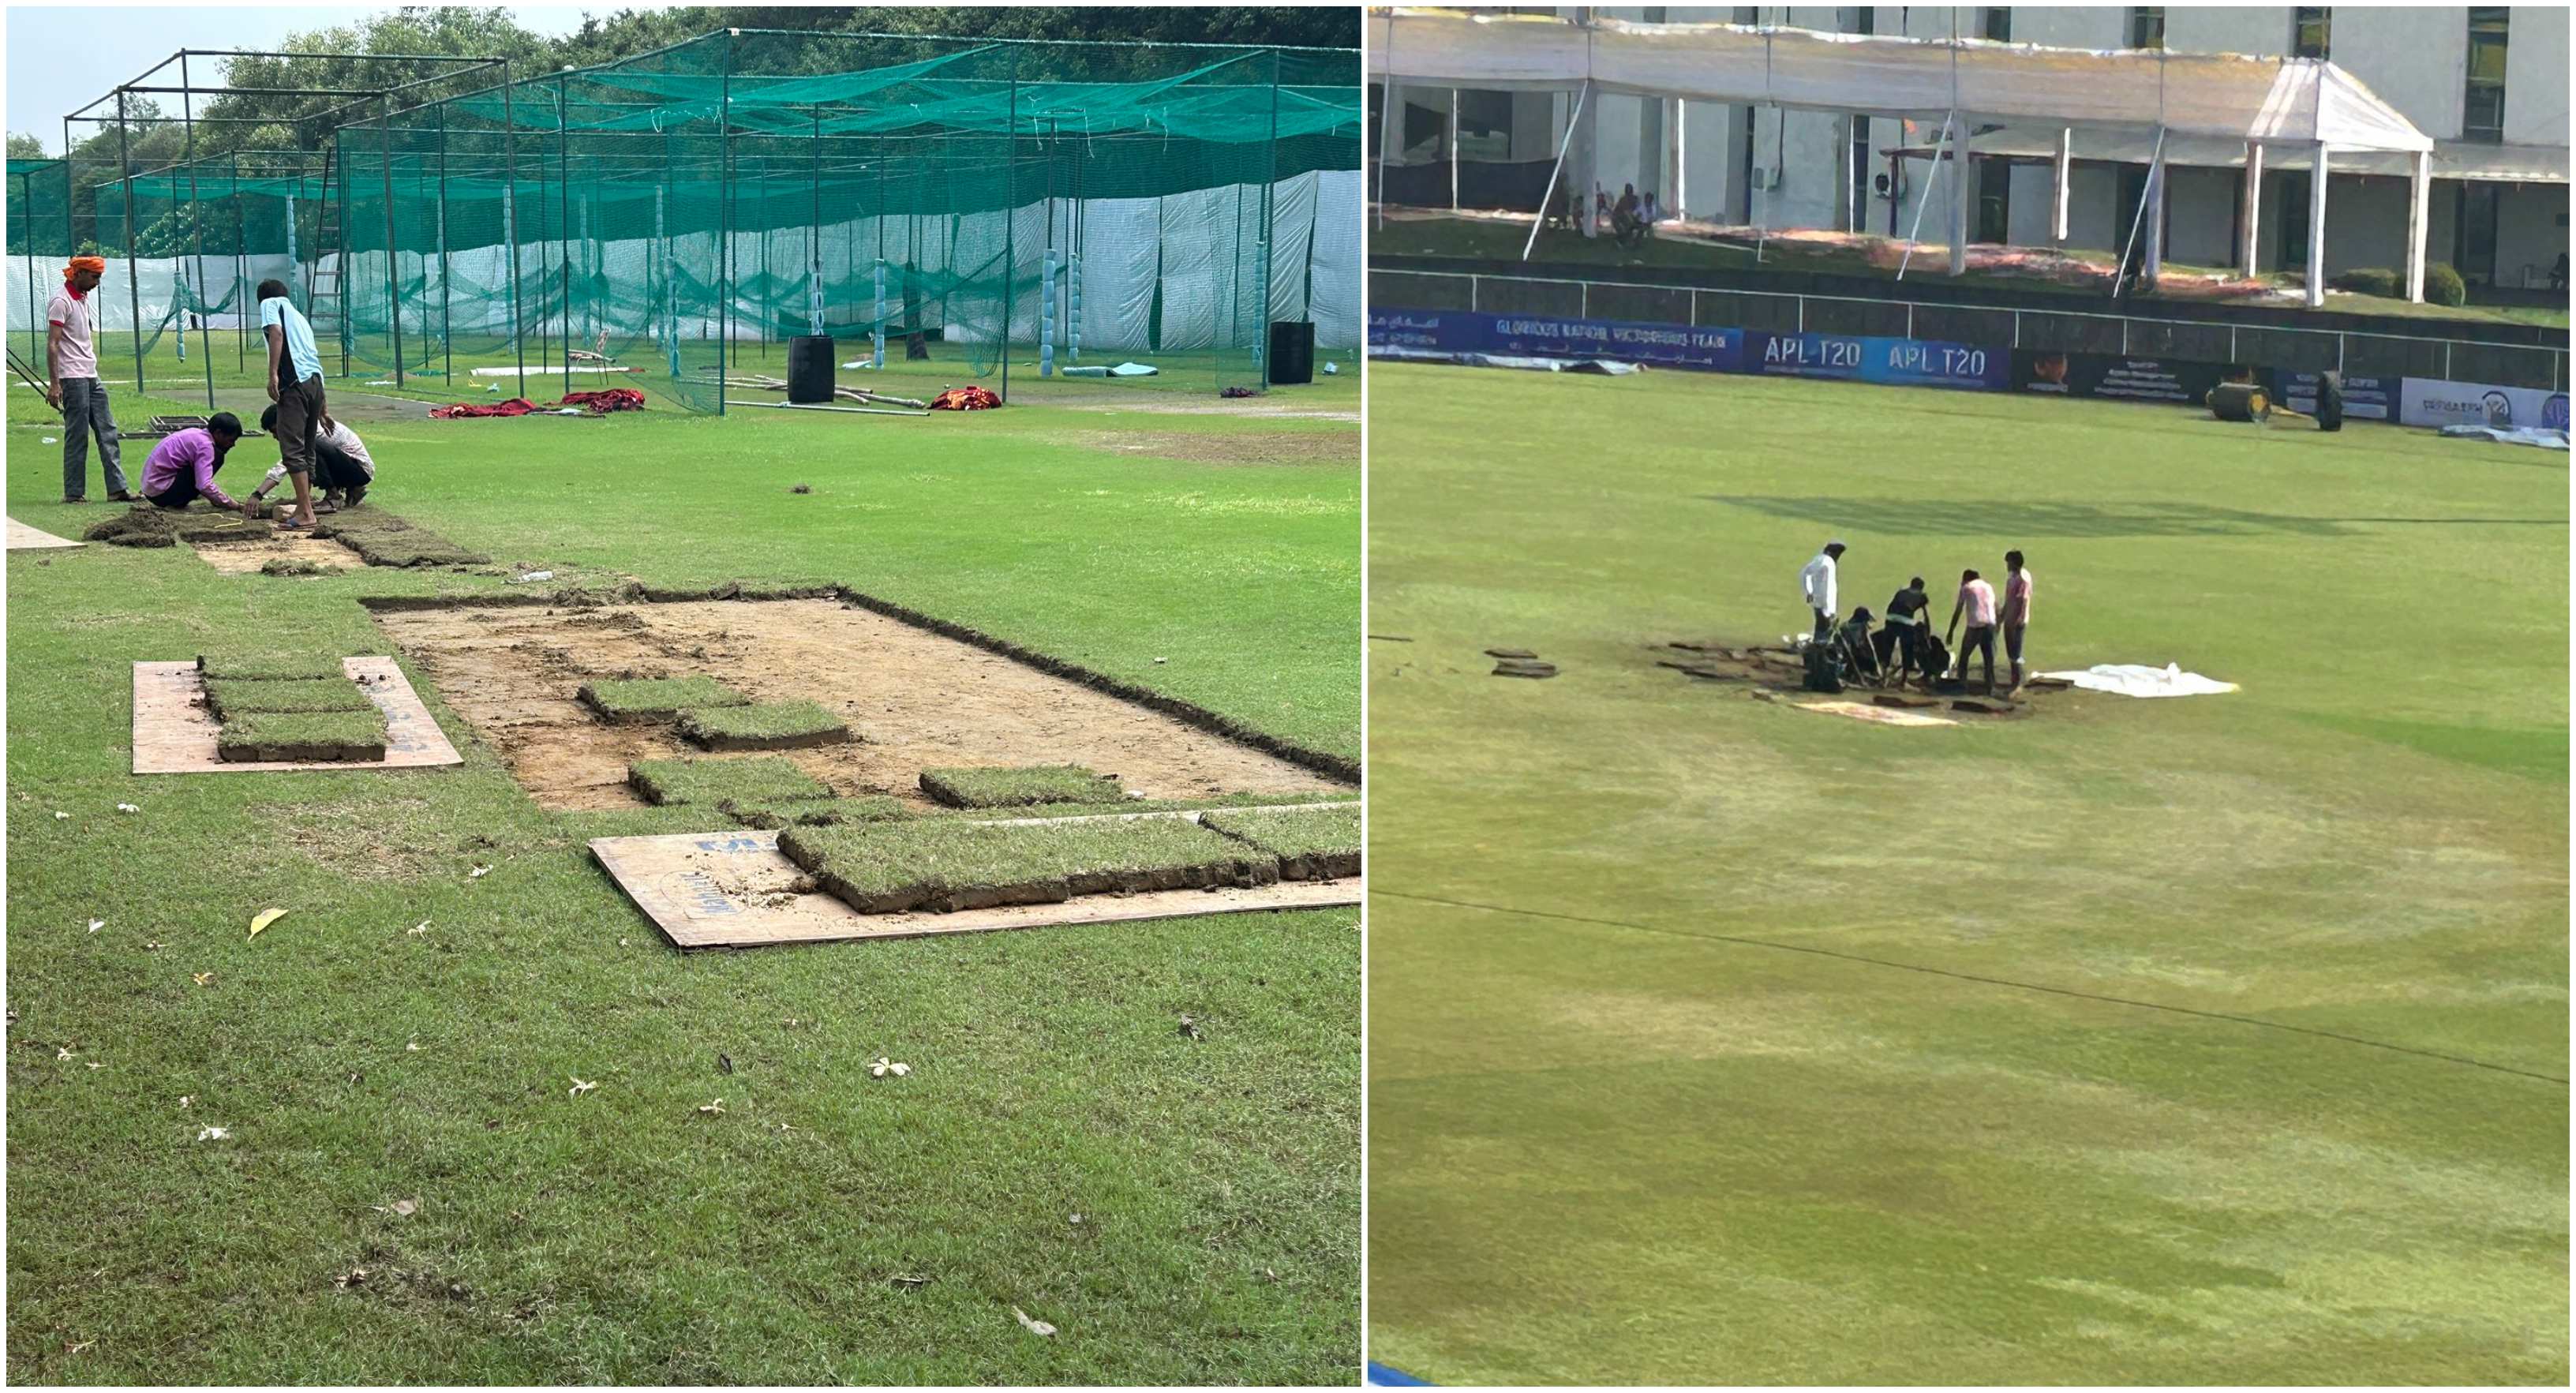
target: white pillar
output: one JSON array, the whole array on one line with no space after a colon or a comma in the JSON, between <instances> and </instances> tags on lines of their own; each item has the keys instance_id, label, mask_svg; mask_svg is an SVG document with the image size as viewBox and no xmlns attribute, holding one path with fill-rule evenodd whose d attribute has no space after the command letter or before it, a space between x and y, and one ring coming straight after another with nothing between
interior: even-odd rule
<instances>
[{"instance_id":1,"label":"white pillar","mask_svg":"<svg viewBox=\"0 0 2576 1393\"><path fill-rule=\"evenodd\" d=\"M1460 107L1460 90L1453 87L1448 131L1449 137L1449 161L1451 168L1451 207L1453 212L1458 211L1460 196L1460 178L1459 169L1460 147L1459 117Z\"/></svg>"},{"instance_id":2,"label":"white pillar","mask_svg":"<svg viewBox=\"0 0 2576 1393\"><path fill-rule=\"evenodd\" d=\"M1668 213L1677 218L1688 218L1688 202L1687 101L1676 99L1672 106L1673 156L1674 179L1671 187L1672 193Z\"/></svg>"},{"instance_id":3,"label":"white pillar","mask_svg":"<svg viewBox=\"0 0 2576 1393\"><path fill-rule=\"evenodd\" d=\"M2144 196L2146 205L2143 216L2142 281L2152 287L2160 276L2164 244L2166 167L2160 157L2150 164Z\"/></svg>"},{"instance_id":4,"label":"white pillar","mask_svg":"<svg viewBox=\"0 0 2576 1393\"><path fill-rule=\"evenodd\" d=\"M2311 182L2305 303L2312 308L2321 308L2325 302L2325 275L2324 260L2329 164L2328 147L2322 142L2315 144Z\"/></svg>"},{"instance_id":5,"label":"white pillar","mask_svg":"<svg viewBox=\"0 0 2576 1393\"><path fill-rule=\"evenodd\" d=\"M2061 244L2068 239L2070 226L2071 150L2072 128L2061 128L2054 168L2052 238Z\"/></svg>"},{"instance_id":6,"label":"white pillar","mask_svg":"<svg viewBox=\"0 0 2576 1393\"><path fill-rule=\"evenodd\" d=\"M2414 154L2410 198L2406 271L2406 294L2410 301L2420 303L2424 300L2427 240L2429 227L2430 151Z\"/></svg>"},{"instance_id":7,"label":"white pillar","mask_svg":"<svg viewBox=\"0 0 2576 1393\"><path fill-rule=\"evenodd\" d=\"M1948 275L1964 275L1968 267L1969 211L1973 196L1970 181L1973 166L1969 156L1968 128L1964 120L1954 115L1953 133L1950 145L1951 179L1947 182L1950 201L1950 243Z\"/></svg>"},{"instance_id":8,"label":"white pillar","mask_svg":"<svg viewBox=\"0 0 2576 1393\"><path fill-rule=\"evenodd\" d=\"M2247 142L2243 185L2239 264L2243 275L2250 278L2258 274L2260 212L2264 157L2264 147L2258 142Z\"/></svg>"},{"instance_id":9,"label":"white pillar","mask_svg":"<svg viewBox=\"0 0 2576 1393\"><path fill-rule=\"evenodd\" d=\"M1598 169L1598 104L1588 101L1588 85L1579 92L1571 116L1572 124L1565 167L1566 185L1575 195L1578 212L1577 227L1583 236L1592 237L1598 234L1595 216Z\"/></svg>"}]
</instances>

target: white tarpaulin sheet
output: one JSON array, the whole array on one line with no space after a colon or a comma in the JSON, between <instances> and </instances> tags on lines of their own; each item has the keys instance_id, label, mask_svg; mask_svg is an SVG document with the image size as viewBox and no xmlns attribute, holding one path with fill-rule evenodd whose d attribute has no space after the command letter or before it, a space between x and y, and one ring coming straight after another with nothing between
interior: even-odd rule
<instances>
[{"instance_id":1,"label":"white tarpaulin sheet","mask_svg":"<svg viewBox=\"0 0 2576 1393\"><path fill-rule=\"evenodd\" d=\"M1155 198L1088 199L1083 212L1080 325L1080 338L1083 349L1134 351L1148 347L1159 256L1160 216Z\"/></svg>"},{"instance_id":2,"label":"white tarpaulin sheet","mask_svg":"<svg viewBox=\"0 0 2576 1393\"><path fill-rule=\"evenodd\" d=\"M1312 254L1311 311L1319 349L1356 349L1361 343L1361 285L1363 261L1363 176L1359 170L1320 170Z\"/></svg>"},{"instance_id":3,"label":"white tarpaulin sheet","mask_svg":"<svg viewBox=\"0 0 2576 1393\"><path fill-rule=\"evenodd\" d=\"M2222 682L2181 670L2173 663L2160 668L2133 664L2102 664L2080 671L2039 673L2043 677L2066 680L2078 688L2144 698L2171 697L2227 693L2239 690L2237 684Z\"/></svg>"},{"instance_id":4,"label":"white tarpaulin sheet","mask_svg":"<svg viewBox=\"0 0 2576 1393\"><path fill-rule=\"evenodd\" d=\"M2094 51L1995 42L1850 35L1717 24L1652 24L1603 19L1585 27L1555 17L1398 10L1368 19L1370 75L1373 79L1479 89L1563 90L1589 81L1605 93L1930 119L1957 110L1973 120L2043 122L2054 126L2166 129L2178 134L2371 150L2424 151L2433 142L2349 74L2323 60L2172 53L2160 50Z\"/></svg>"}]
</instances>

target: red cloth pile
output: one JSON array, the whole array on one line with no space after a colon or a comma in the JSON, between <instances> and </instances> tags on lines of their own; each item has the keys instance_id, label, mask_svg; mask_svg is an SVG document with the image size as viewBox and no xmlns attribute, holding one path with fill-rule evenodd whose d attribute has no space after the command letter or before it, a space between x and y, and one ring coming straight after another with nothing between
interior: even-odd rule
<instances>
[{"instance_id":1,"label":"red cloth pile","mask_svg":"<svg viewBox=\"0 0 2576 1393\"><path fill-rule=\"evenodd\" d=\"M614 388L598 391L574 392L563 396L557 405L583 407L592 415L603 415L618 411L645 409L645 396L636 389ZM523 416L542 409L526 399L512 398L497 404L459 404L432 408L431 419L444 419Z\"/></svg>"},{"instance_id":2,"label":"red cloth pile","mask_svg":"<svg viewBox=\"0 0 2576 1393\"><path fill-rule=\"evenodd\" d=\"M473 404L459 404L433 408L430 414L432 419L446 419L484 417L511 417L522 416L538 409L533 403L523 398L512 398L501 403L489 405Z\"/></svg>"},{"instance_id":3,"label":"red cloth pile","mask_svg":"<svg viewBox=\"0 0 2576 1393\"><path fill-rule=\"evenodd\" d=\"M559 405L585 407L591 414L602 415L620 411L645 409L645 397L639 390L627 388L613 388L602 390L569 393L562 398Z\"/></svg>"},{"instance_id":4,"label":"red cloth pile","mask_svg":"<svg viewBox=\"0 0 2576 1393\"><path fill-rule=\"evenodd\" d=\"M1000 407L1003 403L995 393L978 385L945 390L929 403L930 410L980 410Z\"/></svg>"}]
</instances>

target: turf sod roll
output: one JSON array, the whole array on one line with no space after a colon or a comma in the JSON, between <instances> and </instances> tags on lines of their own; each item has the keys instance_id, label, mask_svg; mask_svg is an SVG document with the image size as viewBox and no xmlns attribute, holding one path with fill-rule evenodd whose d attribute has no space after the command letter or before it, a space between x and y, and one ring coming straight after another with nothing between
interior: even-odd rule
<instances>
[{"instance_id":1,"label":"turf sod roll","mask_svg":"<svg viewBox=\"0 0 2576 1393\"><path fill-rule=\"evenodd\" d=\"M1326 880L1358 875L1361 867L1361 810L1355 806L1333 806L1308 809L1259 809L1210 811L1199 818L1202 826L1245 843L1278 859L1282 880Z\"/></svg>"},{"instance_id":2,"label":"turf sod roll","mask_svg":"<svg viewBox=\"0 0 2576 1393\"><path fill-rule=\"evenodd\" d=\"M225 723L217 737L217 759L227 762L374 762L384 760L387 748L387 722L382 712L371 708L366 712L289 713L247 712Z\"/></svg>"},{"instance_id":3,"label":"turf sod roll","mask_svg":"<svg viewBox=\"0 0 2576 1393\"><path fill-rule=\"evenodd\" d=\"M1078 765L1023 767L955 767L924 770L920 776L920 787L935 801L959 808L989 808L1044 804L1109 804L1127 801L1116 781Z\"/></svg>"},{"instance_id":4,"label":"turf sod roll","mask_svg":"<svg viewBox=\"0 0 2576 1393\"><path fill-rule=\"evenodd\" d=\"M376 709L366 693L345 676L310 679L209 678L205 683L208 710L220 721L229 721L241 714L253 712L295 713L364 712Z\"/></svg>"},{"instance_id":5,"label":"turf sod roll","mask_svg":"<svg viewBox=\"0 0 2576 1393\"><path fill-rule=\"evenodd\" d=\"M835 896L862 913L942 912L1064 900L1076 895L1270 884L1279 878L1276 859L1179 818L1111 819L1056 824L1000 826L957 819L927 818L901 822L832 827L791 826L779 833L779 849Z\"/></svg>"}]
</instances>

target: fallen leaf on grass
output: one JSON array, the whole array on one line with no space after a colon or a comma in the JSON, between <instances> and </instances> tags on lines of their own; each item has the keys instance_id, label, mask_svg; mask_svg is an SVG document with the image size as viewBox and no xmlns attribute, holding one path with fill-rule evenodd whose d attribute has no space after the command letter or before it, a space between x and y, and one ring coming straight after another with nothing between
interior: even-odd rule
<instances>
[{"instance_id":1,"label":"fallen leaf on grass","mask_svg":"<svg viewBox=\"0 0 2576 1393\"><path fill-rule=\"evenodd\" d=\"M1035 1319L1015 1306L1012 1312L1020 1324L1032 1333L1044 1337L1051 1337L1057 1333L1057 1327L1047 1322Z\"/></svg>"},{"instance_id":2,"label":"fallen leaf on grass","mask_svg":"<svg viewBox=\"0 0 2576 1393\"><path fill-rule=\"evenodd\" d=\"M720 1052L717 1061L720 1073L729 1075L733 1073L733 1064L728 1055Z\"/></svg>"},{"instance_id":3,"label":"fallen leaf on grass","mask_svg":"<svg viewBox=\"0 0 2576 1393\"><path fill-rule=\"evenodd\" d=\"M1084 1216L1079 1213L1070 1214L1069 1223L1077 1226L1083 1223Z\"/></svg>"},{"instance_id":4,"label":"fallen leaf on grass","mask_svg":"<svg viewBox=\"0 0 2576 1393\"><path fill-rule=\"evenodd\" d=\"M69 813L57 810L53 813L55 820L69 820L71 816Z\"/></svg>"},{"instance_id":5,"label":"fallen leaf on grass","mask_svg":"<svg viewBox=\"0 0 2576 1393\"><path fill-rule=\"evenodd\" d=\"M568 1096L578 1096L583 1093L593 1090L597 1086L595 1081L584 1081L577 1078L568 1076L572 1085Z\"/></svg>"},{"instance_id":6,"label":"fallen leaf on grass","mask_svg":"<svg viewBox=\"0 0 2576 1393\"><path fill-rule=\"evenodd\" d=\"M926 1277L902 1275L897 1275L890 1279L893 1284L909 1288L916 1288L927 1284L933 1279Z\"/></svg>"},{"instance_id":7,"label":"fallen leaf on grass","mask_svg":"<svg viewBox=\"0 0 2576 1393\"><path fill-rule=\"evenodd\" d=\"M870 1065L871 1076L881 1078L890 1075L900 1077L908 1075L912 1067L905 1063L895 1062L886 1057L881 1057Z\"/></svg>"},{"instance_id":8,"label":"fallen leaf on grass","mask_svg":"<svg viewBox=\"0 0 2576 1393\"><path fill-rule=\"evenodd\" d=\"M74 1052L67 1046L60 1046L58 1050L58 1060L67 1062L76 1057Z\"/></svg>"},{"instance_id":9,"label":"fallen leaf on grass","mask_svg":"<svg viewBox=\"0 0 2576 1393\"><path fill-rule=\"evenodd\" d=\"M723 1115L727 1111L723 1105L723 1099L720 1097L707 1104L701 1105L695 1110L702 1115Z\"/></svg>"},{"instance_id":10,"label":"fallen leaf on grass","mask_svg":"<svg viewBox=\"0 0 2576 1393\"><path fill-rule=\"evenodd\" d=\"M1191 1016L1185 1014L1179 1017L1178 1033L1185 1038L1196 1039L1202 1038L1197 1021Z\"/></svg>"},{"instance_id":11,"label":"fallen leaf on grass","mask_svg":"<svg viewBox=\"0 0 2576 1393\"><path fill-rule=\"evenodd\" d=\"M76 1355L94 1347L96 1340L65 1344L65 1355Z\"/></svg>"},{"instance_id":12,"label":"fallen leaf on grass","mask_svg":"<svg viewBox=\"0 0 2576 1393\"><path fill-rule=\"evenodd\" d=\"M165 946L156 940L148 940L144 946L145 951L156 951Z\"/></svg>"},{"instance_id":13,"label":"fallen leaf on grass","mask_svg":"<svg viewBox=\"0 0 2576 1393\"><path fill-rule=\"evenodd\" d=\"M91 1061L87 1063L86 1067L92 1070L96 1070L105 1067L103 1062L95 1061Z\"/></svg>"},{"instance_id":14,"label":"fallen leaf on grass","mask_svg":"<svg viewBox=\"0 0 2576 1393\"><path fill-rule=\"evenodd\" d=\"M469 879L478 879L490 873L492 868L488 866L479 866L471 869L469 873Z\"/></svg>"},{"instance_id":15,"label":"fallen leaf on grass","mask_svg":"<svg viewBox=\"0 0 2576 1393\"><path fill-rule=\"evenodd\" d=\"M252 920L248 936L254 939L260 933L289 911L282 908L271 908L263 911Z\"/></svg>"},{"instance_id":16,"label":"fallen leaf on grass","mask_svg":"<svg viewBox=\"0 0 2576 1393\"><path fill-rule=\"evenodd\" d=\"M130 814L139 813L139 806L127 803L120 802L115 805L118 812L124 814Z\"/></svg>"},{"instance_id":17,"label":"fallen leaf on grass","mask_svg":"<svg viewBox=\"0 0 2576 1393\"><path fill-rule=\"evenodd\" d=\"M406 1048L406 1052L420 1052L424 1047L415 1039L408 1041Z\"/></svg>"},{"instance_id":18,"label":"fallen leaf on grass","mask_svg":"<svg viewBox=\"0 0 2576 1393\"><path fill-rule=\"evenodd\" d=\"M212 972L194 973L190 974L195 984L199 987L207 987L214 979L216 975Z\"/></svg>"},{"instance_id":19,"label":"fallen leaf on grass","mask_svg":"<svg viewBox=\"0 0 2576 1393\"><path fill-rule=\"evenodd\" d=\"M228 1139L232 1136L227 1128L216 1126L205 1126L197 1135L196 1140L200 1142Z\"/></svg>"},{"instance_id":20,"label":"fallen leaf on grass","mask_svg":"<svg viewBox=\"0 0 2576 1393\"><path fill-rule=\"evenodd\" d=\"M431 926L431 921L423 921L407 931L407 936L421 936L426 934Z\"/></svg>"},{"instance_id":21,"label":"fallen leaf on grass","mask_svg":"<svg viewBox=\"0 0 2576 1393\"><path fill-rule=\"evenodd\" d=\"M409 1199L395 1201L387 1207L393 1214L403 1217L408 1217L417 1212L419 1206L417 1200Z\"/></svg>"},{"instance_id":22,"label":"fallen leaf on grass","mask_svg":"<svg viewBox=\"0 0 2576 1393\"><path fill-rule=\"evenodd\" d=\"M363 1285L370 1275L368 1269L361 1267L354 1267L348 1272L334 1278L334 1286L344 1290Z\"/></svg>"},{"instance_id":23,"label":"fallen leaf on grass","mask_svg":"<svg viewBox=\"0 0 2576 1393\"><path fill-rule=\"evenodd\" d=\"M193 1095L182 1095L178 1101L178 1105L180 1109L185 1110L191 1107L193 1103Z\"/></svg>"}]
</instances>

